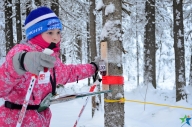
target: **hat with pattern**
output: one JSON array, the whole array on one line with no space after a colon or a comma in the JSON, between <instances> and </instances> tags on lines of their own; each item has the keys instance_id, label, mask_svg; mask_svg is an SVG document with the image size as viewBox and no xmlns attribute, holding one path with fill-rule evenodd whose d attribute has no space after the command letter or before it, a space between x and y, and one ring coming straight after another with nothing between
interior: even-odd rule
<instances>
[{"instance_id":1,"label":"hat with pattern","mask_svg":"<svg viewBox=\"0 0 192 127\"><path fill-rule=\"evenodd\" d=\"M29 40L34 37L46 31L54 29L58 29L62 30L62 24L58 17L57 16L52 10L47 7L40 7L36 9L31 11L29 15L27 17L25 21L25 26L26 36L28 40Z\"/></svg>"}]
</instances>

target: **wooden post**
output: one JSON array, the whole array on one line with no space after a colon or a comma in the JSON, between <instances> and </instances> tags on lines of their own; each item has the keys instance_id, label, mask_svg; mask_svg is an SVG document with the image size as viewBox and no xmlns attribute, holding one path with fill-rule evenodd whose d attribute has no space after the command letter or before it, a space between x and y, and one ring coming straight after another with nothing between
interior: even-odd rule
<instances>
[{"instance_id":1,"label":"wooden post","mask_svg":"<svg viewBox=\"0 0 192 127\"><path fill-rule=\"evenodd\" d=\"M101 42L101 59L105 61L106 65L106 75L108 75L108 58L107 54L108 50L107 49L108 45L107 47L107 42ZM109 90L109 85L107 84L102 84L102 90Z\"/></svg>"}]
</instances>

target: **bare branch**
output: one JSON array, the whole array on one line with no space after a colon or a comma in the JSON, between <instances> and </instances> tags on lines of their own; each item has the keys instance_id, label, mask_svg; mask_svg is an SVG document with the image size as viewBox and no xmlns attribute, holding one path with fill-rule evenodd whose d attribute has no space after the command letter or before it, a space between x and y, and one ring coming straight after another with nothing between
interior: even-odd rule
<instances>
[{"instance_id":1,"label":"bare branch","mask_svg":"<svg viewBox=\"0 0 192 127\"><path fill-rule=\"evenodd\" d=\"M122 10L127 14L130 16L131 12L132 11L129 11L123 7L122 6Z\"/></svg>"},{"instance_id":2,"label":"bare branch","mask_svg":"<svg viewBox=\"0 0 192 127\"><path fill-rule=\"evenodd\" d=\"M122 1L123 4L129 4L127 5L132 6L134 5L125 1Z\"/></svg>"}]
</instances>

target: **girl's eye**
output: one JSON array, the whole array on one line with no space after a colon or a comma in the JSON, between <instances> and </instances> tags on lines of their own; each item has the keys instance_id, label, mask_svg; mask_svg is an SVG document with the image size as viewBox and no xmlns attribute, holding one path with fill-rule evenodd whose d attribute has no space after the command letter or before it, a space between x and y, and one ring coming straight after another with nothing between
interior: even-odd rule
<instances>
[{"instance_id":1,"label":"girl's eye","mask_svg":"<svg viewBox=\"0 0 192 127\"><path fill-rule=\"evenodd\" d=\"M57 34L60 34L60 31L58 31Z\"/></svg>"},{"instance_id":2,"label":"girl's eye","mask_svg":"<svg viewBox=\"0 0 192 127\"><path fill-rule=\"evenodd\" d=\"M53 32L49 32L47 33L51 35L52 33Z\"/></svg>"}]
</instances>

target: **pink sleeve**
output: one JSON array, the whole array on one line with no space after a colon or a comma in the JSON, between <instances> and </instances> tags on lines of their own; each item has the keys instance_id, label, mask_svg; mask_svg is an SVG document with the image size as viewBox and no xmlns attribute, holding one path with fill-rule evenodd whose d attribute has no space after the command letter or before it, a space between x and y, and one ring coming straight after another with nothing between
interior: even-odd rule
<instances>
[{"instance_id":1,"label":"pink sleeve","mask_svg":"<svg viewBox=\"0 0 192 127\"><path fill-rule=\"evenodd\" d=\"M22 51L23 50L27 48L24 45L22 49L22 46L16 46L12 48L8 53L6 57L6 59L4 63L0 67L0 97L2 97L6 95L11 91L13 87L19 83L20 79L23 76L18 75L14 69L12 59L15 54Z\"/></svg>"},{"instance_id":2,"label":"pink sleeve","mask_svg":"<svg viewBox=\"0 0 192 127\"><path fill-rule=\"evenodd\" d=\"M94 65L90 64L86 64L70 65L66 65L60 62L60 60L58 57L56 65L57 64L55 68L56 68L56 72L57 82L59 84L65 84L71 82L75 82L75 81L87 78L93 75L94 74L96 69L95 69Z\"/></svg>"}]
</instances>

